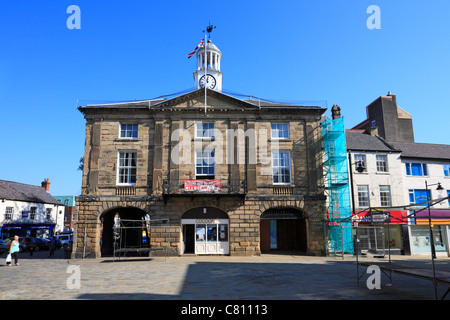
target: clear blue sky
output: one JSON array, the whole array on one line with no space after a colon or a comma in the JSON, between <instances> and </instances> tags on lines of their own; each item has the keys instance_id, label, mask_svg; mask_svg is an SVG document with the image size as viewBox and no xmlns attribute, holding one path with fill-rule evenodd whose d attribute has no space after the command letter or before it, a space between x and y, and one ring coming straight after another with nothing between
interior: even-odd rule
<instances>
[{"instance_id":1,"label":"clear blue sky","mask_svg":"<svg viewBox=\"0 0 450 320\"><path fill-rule=\"evenodd\" d=\"M341 105L347 129L365 119L365 107L379 96L391 91L397 95L398 105L412 114L416 142L449 144L448 103L450 64L450 1L363 0L273 1L260 0L232 1L171 1L137 0L126 1L76 0L0 1L0 104L2 132L1 136L0 179L38 185L45 178L50 178L52 195L79 195L81 187L81 172L77 170L78 162L84 153L85 123L83 116L76 108L77 100L100 101L145 99L193 88L193 72L196 66L196 59L187 59L187 55L204 36L202 32L210 20L216 27L211 37L223 54L221 68L224 74L224 89L268 99L296 101L307 100L326 100L330 112L332 104ZM381 13L381 30L369 30L365 24L370 15L366 11L371 4L379 6ZM70 5L78 5L81 11L81 30L68 30L66 22L70 15L66 11Z\"/></svg>"}]
</instances>

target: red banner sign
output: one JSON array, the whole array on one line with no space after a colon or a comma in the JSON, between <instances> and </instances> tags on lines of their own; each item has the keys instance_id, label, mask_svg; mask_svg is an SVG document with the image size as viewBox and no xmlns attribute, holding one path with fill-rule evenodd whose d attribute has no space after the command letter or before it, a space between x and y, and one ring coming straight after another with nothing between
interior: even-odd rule
<instances>
[{"instance_id":1,"label":"red banner sign","mask_svg":"<svg viewBox=\"0 0 450 320\"><path fill-rule=\"evenodd\" d=\"M386 210L388 211L382 213L386 216L387 220L385 223L392 224L407 224L407 221L408 222L406 217L407 213L406 211L396 211ZM353 221L358 223L360 225L372 225L373 223L373 217L370 211L363 211L365 212L358 213L353 219Z\"/></svg>"},{"instance_id":2,"label":"red banner sign","mask_svg":"<svg viewBox=\"0 0 450 320\"><path fill-rule=\"evenodd\" d=\"M211 180L185 180L184 183L184 190L187 192L212 192L217 193L221 192L221 180L219 179L215 179Z\"/></svg>"}]
</instances>

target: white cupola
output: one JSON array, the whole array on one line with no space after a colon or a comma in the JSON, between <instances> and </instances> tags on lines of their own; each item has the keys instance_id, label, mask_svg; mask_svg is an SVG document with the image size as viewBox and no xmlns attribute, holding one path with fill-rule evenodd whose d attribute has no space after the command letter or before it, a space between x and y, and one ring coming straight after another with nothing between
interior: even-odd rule
<instances>
[{"instance_id":1,"label":"white cupola","mask_svg":"<svg viewBox=\"0 0 450 320\"><path fill-rule=\"evenodd\" d=\"M215 90L221 92L222 90L222 72L220 72L221 54L220 50L209 39L205 45L197 51L196 55L197 57L197 69L194 73L195 87L196 89L205 88L205 84L208 89Z\"/></svg>"}]
</instances>

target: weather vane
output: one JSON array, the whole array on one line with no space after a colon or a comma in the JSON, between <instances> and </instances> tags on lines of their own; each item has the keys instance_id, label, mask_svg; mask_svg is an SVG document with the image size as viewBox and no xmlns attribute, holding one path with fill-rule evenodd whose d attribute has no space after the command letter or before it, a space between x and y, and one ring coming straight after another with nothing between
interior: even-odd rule
<instances>
[{"instance_id":1,"label":"weather vane","mask_svg":"<svg viewBox=\"0 0 450 320\"><path fill-rule=\"evenodd\" d=\"M213 30L214 29L217 27L212 25L211 24L209 20L209 24L206 29L206 32L208 32L208 40L210 40L210 34ZM205 30L202 31L205 32Z\"/></svg>"}]
</instances>

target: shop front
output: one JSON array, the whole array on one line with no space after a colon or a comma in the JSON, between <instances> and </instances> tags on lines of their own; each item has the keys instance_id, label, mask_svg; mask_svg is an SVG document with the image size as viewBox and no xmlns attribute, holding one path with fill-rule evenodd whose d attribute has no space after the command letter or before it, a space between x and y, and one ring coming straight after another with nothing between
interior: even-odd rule
<instances>
[{"instance_id":1,"label":"shop front","mask_svg":"<svg viewBox=\"0 0 450 320\"><path fill-rule=\"evenodd\" d=\"M229 237L229 220L226 213L216 208L207 207L205 208L197 208L190 210L184 214L181 220L182 240L182 253L185 254L212 255L216 254L221 255L228 255L230 250Z\"/></svg>"},{"instance_id":2,"label":"shop front","mask_svg":"<svg viewBox=\"0 0 450 320\"><path fill-rule=\"evenodd\" d=\"M436 254L439 255L447 256L448 252L448 238L447 233L450 222L450 210L429 210L423 210L415 214L415 218L411 219L410 232L411 237L410 238L411 248L412 254L431 254L430 220L431 220L432 234Z\"/></svg>"},{"instance_id":3,"label":"shop front","mask_svg":"<svg viewBox=\"0 0 450 320\"><path fill-rule=\"evenodd\" d=\"M21 237L49 238L53 236L54 232L55 224L4 224L1 229L1 238L9 238L17 235Z\"/></svg>"},{"instance_id":4,"label":"shop front","mask_svg":"<svg viewBox=\"0 0 450 320\"><path fill-rule=\"evenodd\" d=\"M404 238L408 222L407 215L407 211L401 211L391 210L387 211L381 210L367 210L357 214L353 220L354 224L358 226L358 232L362 244L367 243L370 248L369 249L377 252L381 250L385 250L389 249L392 252L404 253L408 252L407 243Z\"/></svg>"}]
</instances>

